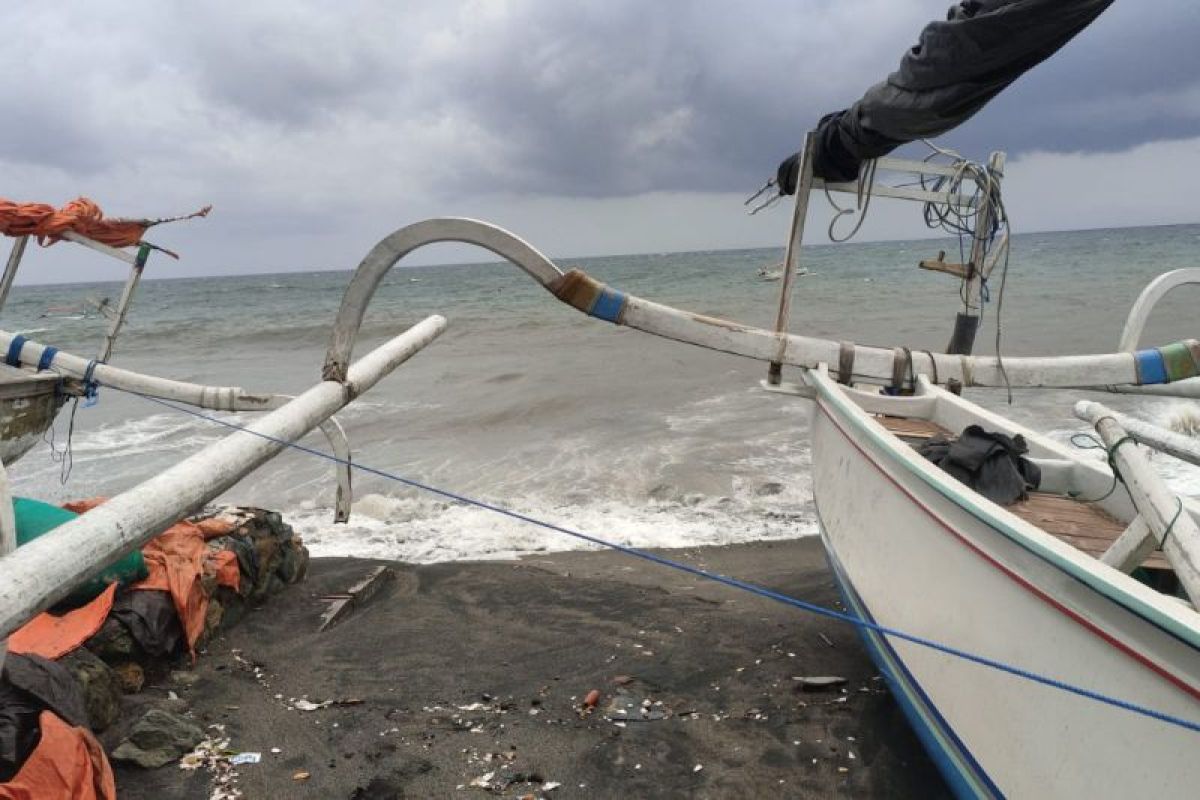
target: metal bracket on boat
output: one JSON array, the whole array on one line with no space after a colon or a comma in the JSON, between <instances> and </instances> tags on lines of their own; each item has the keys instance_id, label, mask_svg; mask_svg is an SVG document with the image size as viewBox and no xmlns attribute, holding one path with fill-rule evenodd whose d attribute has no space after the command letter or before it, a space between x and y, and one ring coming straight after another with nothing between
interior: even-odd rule
<instances>
[{"instance_id":1,"label":"metal bracket on boat","mask_svg":"<svg viewBox=\"0 0 1200 800\"><path fill-rule=\"evenodd\" d=\"M777 384L773 384L764 379L760 383L761 388L768 392L799 397L806 399L815 399L816 395L816 389L805 384L788 381L782 381Z\"/></svg>"}]
</instances>

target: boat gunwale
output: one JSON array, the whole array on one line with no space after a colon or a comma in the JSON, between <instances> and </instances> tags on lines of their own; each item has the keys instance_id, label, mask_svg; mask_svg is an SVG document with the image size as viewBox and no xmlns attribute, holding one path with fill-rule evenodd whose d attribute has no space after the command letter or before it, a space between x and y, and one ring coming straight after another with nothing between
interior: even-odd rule
<instances>
[{"instance_id":1,"label":"boat gunwale","mask_svg":"<svg viewBox=\"0 0 1200 800\"><path fill-rule=\"evenodd\" d=\"M1200 616L1120 572L973 492L922 458L916 451L884 428L825 374L810 370L805 378L818 391L818 407L821 399L835 406L842 416L877 446L925 484L988 527L1128 611L1192 648L1200 650ZM1005 419L1009 429L1066 454L1080 465L1091 467L1078 457L1037 433ZM924 382L922 387L928 395L941 399L942 390ZM1191 511L1195 511L1193 502L1185 501ZM972 412L979 408L970 403ZM1109 636L1097 628L1096 633ZM970 402L955 398L961 404Z\"/></svg>"}]
</instances>

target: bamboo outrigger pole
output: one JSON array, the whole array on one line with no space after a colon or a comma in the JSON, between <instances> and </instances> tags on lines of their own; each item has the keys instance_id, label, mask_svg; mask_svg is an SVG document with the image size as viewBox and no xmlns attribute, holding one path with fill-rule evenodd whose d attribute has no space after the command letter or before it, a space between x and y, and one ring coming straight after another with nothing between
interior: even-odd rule
<instances>
[{"instance_id":1,"label":"bamboo outrigger pole","mask_svg":"<svg viewBox=\"0 0 1200 800\"><path fill-rule=\"evenodd\" d=\"M1200 529L1189 514L1184 512L1182 500L1170 490L1109 409L1098 403L1081 400L1075 407L1076 416L1091 423L1102 438L1111 456L1111 460L1138 511L1138 517L1112 545L1102 558L1105 563L1128 570L1138 566L1156 547L1160 547L1169 560L1181 584L1194 605L1200 604Z\"/></svg>"},{"instance_id":2,"label":"bamboo outrigger pole","mask_svg":"<svg viewBox=\"0 0 1200 800\"><path fill-rule=\"evenodd\" d=\"M325 380L274 411L128 491L0 558L0 637L5 637L29 618L66 596L73 588L135 548L140 547L184 515L204 505L367 390L439 336L447 322L435 314L388 341L348 367L345 381Z\"/></svg>"},{"instance_id":3,"label":"bamboo outrigger pole","mask_svg":"<svg viewBox=\"0 0 1200 800\"><path fill-rule=\"evenodd\" d=\"M577 268L564 273L551 260L522 239L495 225L467 218L435 218L412 224L392 233L373 248L354 273L335 322L323 374L336 380L343 372L368 303L387 272L406 254L431 243L450 241L478 245L513 263L561 301L604 321L721 352L808 369L824 364L847 366L846 374L837 375L844 382L859 382L908 389L921 374L942 385L954 379L964 386L1093 388L1134 393L1151 384L1177 396L1200 397L1200 382L1188 380L1200 374L1200 343L1193 340L1133 352L1041 357L1004 357L1003 366L995 356L969 356L860 345L762 329L727 320L688 312L631 295L599 282Z\"/></svg>"}]
</instances>

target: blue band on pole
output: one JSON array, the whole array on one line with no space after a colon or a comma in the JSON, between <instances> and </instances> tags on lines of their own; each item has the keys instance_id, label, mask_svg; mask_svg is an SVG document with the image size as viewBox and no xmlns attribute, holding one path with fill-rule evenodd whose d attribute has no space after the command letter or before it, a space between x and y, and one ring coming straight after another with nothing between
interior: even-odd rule
<instances>
[{"instance_id":1,"label":"blue band on pole","mask_svg":"<svg viewBox=\"0 0 1200 800\"><path fill-rule=\"evenodd\" d=\"M55 356L58 352L58 349L52 346L45 346L38 363L37 368L38 372L43 371L49 368Z\"/></svg>"},{"instance_id":2,"label":"blue band on pole","mask_svg":"<svg viewBox=\"0 0 1200 800\"><path fill-rule=\"evenodd\" d=\"M1168 383L1168 378L1166 368L1162 354L1156 349L1137 350L1134 354L1137 372L1138 384L1143 385Z\"/></svg>"},{"instance_id":3,"label":"blue band on pole","mask_svg":"<svg viewBox=\"0 0 1200 800\"><path fill-rule=\"evenodd\" d=\"M21 366L20 356L22 348L27 341L27 338L21 335L15 335L11 341L4 361L10 366L17 367Z\"/></svg>"},{"instance_id":4,"label":"blue band on pole","mask_svg":"<svg viewBox=\"0 0 1200 800\"><path fill-rule=\"evenodd\" d=\"M595 301L590 311L590 315L610 322L617 323L625 303L625 295L620 291L605 287Z\"/></svg>"}]
</instances>

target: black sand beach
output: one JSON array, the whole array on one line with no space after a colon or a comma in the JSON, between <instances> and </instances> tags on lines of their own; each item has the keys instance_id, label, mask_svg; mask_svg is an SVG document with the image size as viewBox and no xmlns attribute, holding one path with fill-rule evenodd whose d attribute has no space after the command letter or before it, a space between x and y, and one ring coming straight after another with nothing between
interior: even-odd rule
<instances>
[{"instance_id":1,"label":"black sand beach","mask_svg":"<svg viewBox=\"0 0 1200 800\"><path fill-rule=\"evenodd\" d=\"M394 562L396 577L365 606L325 633L317 630L326 595L342 593L380 562L351 559L314 559L307 580L288 588L210 644L194 668L142 693L160 699L173 690L202 725L223 724L233 750L261 753L261 762L237 766L238 785L248 798L586 797L842 797L935 798L949 795L850 627L613 552L555 554L513 562L448 563L416 567ZM774 588L825 605L837 605L837 595L815 538L781 542L670 551L671 557ZM127 798L208 798L211 775L171 765L150 772L118 765L118 789ZM797 676L844 676L845 687L800 692ZM601 693L594 712L579 710L593 688ZM128 722L105 733L106 745L119 740ZM335 704L307 711L295 707L304 701Z\"/></svg>"}]
</instances>

